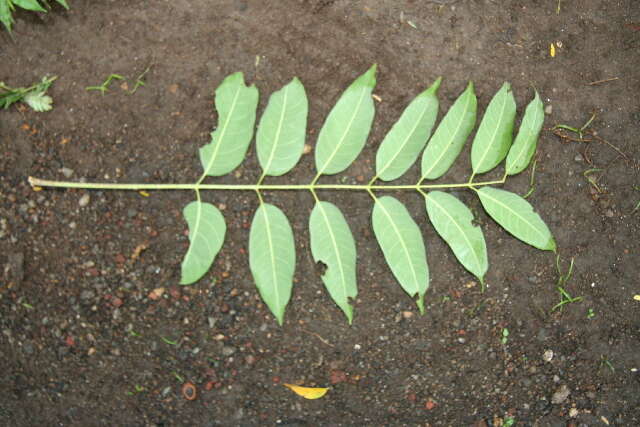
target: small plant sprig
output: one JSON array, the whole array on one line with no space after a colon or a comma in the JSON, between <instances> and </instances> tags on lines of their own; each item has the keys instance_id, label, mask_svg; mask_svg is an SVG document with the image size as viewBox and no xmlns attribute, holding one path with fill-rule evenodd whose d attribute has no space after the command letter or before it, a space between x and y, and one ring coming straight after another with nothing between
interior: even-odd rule
<instances>
[{"instance_id":1,"label":"small plant sprig","mask_svg":"<svg viewBox=\"0 0 640 427\"><path fill-rule=\"evenodd\" d=\"M108 91L109 86L113 80L124 80L124 76L117 74L110 74L107 78L101 85L97 86L89 86L84 89L87 91L100 91L102 95L103 97L105 93L107 91Z\"/></svg>"},{"instance_id":2,"label":"small plant sprig","mask_svg":"<svg viewBox=\"0 0 640 427\"><path fill-rule=\"evenodd\" d=\"M209 270L225 239L226 227L223 215L214 204L202 201L201 191L207 190L255 192L259 203L249 232L249 265L259 292L280 325L292 292L296 258L293 231L288 219L278 207L264 201L263 193L274 191L309 191L315 202L309 220L310 248L314 260L326 266L322 279L329 294L351 323L353 318L353 302L357 295L355 242L347 221L339 208L321 197L323 191L366 191L373 200L372 227L387 263L400 285L415 301L420 311L424 312L424 296L429 286L429 272L422 232L405 206L394 197L378 194L387 191L413 191L424 197L427 216L438 234L445 240L460 263L484 285L484 276L488 268L487 251L483 233L469 207L444 189L466 189L478 196L484 209L500 225L518 239L541 250L556 251L555 242L547 226L525 198L514 193L493 187L527 168L535 151L544 116L543 105L537 93L526 109L517 136L512 140L517 106L510 85L506 82L489 103L471 146L471 174L467 182L446 184L427 183L443 176L455 162L476 123L477 102L473 84L469 83L431 135L438 113L437 93L441 78L411 101L378 148L374 175L367 185L320 184L321 177L343 173L358 156L368 137L374 117L373 89L377 81L375 64L347 88L329 113L319 133L315 149L316 174L308 184L266 184L267 177L284 175L295 167L302 155L306 134L308 103L303 84L296 78L272 95L257 127L256 152L262 172L256 184L245 185L205 183L206 178L226 175L242 163L254 134L259 91L253 86L246 86L241 72L228 76L216 90L215 105L218 112L218 125L209 142L198 151L203 171L196 183L176 184L133 184L62 182L30 178L31 186L96 189L137 190L193 190L196 198L185 207L183 213L189 228L190 244L182 263L181 285L196 283ZM421 176L416 184L378 184L399 179L415 162L422 151ZM478 181L475 177L493 170L506 159L505 169L501 179Z\"/></svg>"},{"instance_id":3,"label":"small plant sprig","mask_svg":"<svg viewBox=\"0 0 640 427\"><path fill-rule=\"evenodd\" d=\"M8 32L11 34L13 21L13 14L17 6L18 7L30 11L47 13L47 11L50 7L47 0L0 0L0 20ZM70 10L66 0L55 0L58 4L62 5L65 9Z\"/></svg>"},{"instance_id":4,"label":"small plant sprig","mask_svg":"<svg viewBox=\"0 0 640 427\"><path fill-rule=\"evenodd\" d=\"M40 82L25 88L24 87L14 88L7 86L4 82L0 82L0 108L6 109L14 103L21 101L30 106L34 111L41 112L52 110L52 98L45 93L51 85L57 78L57 76L49 77L44 76Z\"/></svg>"}]
</instances>

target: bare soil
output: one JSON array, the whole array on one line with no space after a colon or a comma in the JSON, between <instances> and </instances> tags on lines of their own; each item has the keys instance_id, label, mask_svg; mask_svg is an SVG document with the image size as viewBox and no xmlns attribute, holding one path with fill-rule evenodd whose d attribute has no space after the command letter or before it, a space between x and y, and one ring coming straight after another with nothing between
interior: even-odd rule
<instances>
[{"instance_id":1,"label":"bare soil","mask_svg":"<svg viewBox=\"0 0 640 427\"><path fill-rule=\"evenodd\" d=\"M640 3L636 0L529 1L301 0L71 1L68 13L56 5L48 15L17 12L13 37L0 33L0 80L12 86L28 86L46 74L60 76L50 90L55 109L41 114L16 106L0 113L0 424L13 426L346 425L510 425L640 425L640 309L639 208L640 65ZM267 194L290 218L297 241L296 283L284 326L279 327L257 295L247 261L248 228L258 201L253 193L205 193L205 198L221 207L229 228L226 242L211 271L193 287L179 287L180 262L188 243L182 209L195 196L190 192L152 192L147 198L135 192L31 189L26 177L117 182L193 182L202 173L196 153L216 124L212 92L225 76L238 70L261 90L260 112L271 94L296 75L304 82L310 101L308 144L313 144L326 115L345 86L374 63L379 65L375 124L366 148L346 173L322 182L362 182L371 178L377 146L409 100L441 75L441 111L446 111L470 79L475 82L481 113L504 80L512 83L521 113L536 87L548 108L537 156L534 193L528 198L557 238L562 271L575 259L575 270L563 289L580 300L551 311L560 300L555 255L528 247L507 234L484 213L473 193L456 192L475 212L486 236L490 260L484 294L428 223L420 196L412 193L399 194L424 232L431 274L426 315L420 316L410 298L397 285L370 230L371 201L366 194L325 193L345 213L357 241L359 290L353 327L327 296L309 252L307 224L314 199L305 192ZM253 149L240 168L215 182L254 183L260 174ZM312 154L307 154L292 173L269 182L306 183L315 175ZM280 384L285 383L332 387L321 400L303 400ZM580 142L553 134L556 123L580 127L594 114L595 118ZM468 146L443 182L465 182L470 171ZM529 189L530 170L506 182L504 188L523 194ZM104 96L84 88L99 84L112 72L128 77L113 83ZM197 387L196 400L186 400L180 389L188 381ZM144 86L129 94L138 76L149 67ZM414 167L401 181L413 183L419 171ZM166 293L154 300L149 293L162 286Z\"/></svg>"}]
</instances>

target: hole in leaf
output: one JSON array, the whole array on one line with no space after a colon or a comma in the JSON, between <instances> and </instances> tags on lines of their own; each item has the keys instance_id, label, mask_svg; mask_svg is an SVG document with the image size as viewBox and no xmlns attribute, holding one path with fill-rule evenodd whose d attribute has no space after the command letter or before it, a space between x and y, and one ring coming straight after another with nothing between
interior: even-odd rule
<instances>
[{"instance_id":1,"label":"hole in leaf","mask_svg":"<svg viewBox=\"0 0 640 427\"><path fill-rule=\"evenodd\" d=\"M317 275L322 276L324 276L328 267L324 262L320 261L319 261L315 264L314 268L315 267L314 269Z\"/></svg>"}]
</instances>

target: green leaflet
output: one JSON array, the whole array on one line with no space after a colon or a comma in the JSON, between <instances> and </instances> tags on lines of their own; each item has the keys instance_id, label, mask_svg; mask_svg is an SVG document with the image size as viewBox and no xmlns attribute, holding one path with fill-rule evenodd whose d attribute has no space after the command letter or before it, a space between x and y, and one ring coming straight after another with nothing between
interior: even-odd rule
<instances>
[{"instance_id":1,"label":"green leaflet","mask_svg":"<svg viewBox=\"0 0 640 427\"><path fill-rule=\"evenodd\" d=\"M249 242L249 255L250 267L257 287L263 299L280 324L283 324L285 309L290 298L293 285L293 277L295 269L295 247L293 233L287 218L281 210L274 205L263 203L258 207L251 226Z\"/></svg>"},{"instance_id":2,"label":"green leaflet","mask_svg":"<svg viewBox=\"0 0 640 427\"><path fill-rule=\"evenodd\" d=\"M516 103L509 83L504 83L502 87L491 100L484 115L472 144L471 159L473 174L481 174L489 171L498 165L506 156L512 142L514 122L516 111Z\"/></svg>"},{"instance_id":3,"label":"green leaflet","mask_svg":"<svg viewBox=\"0 0 640 427\"><path fill-rule=\"evenodd\" d=\"M295 166L302 154L305 141L308 103L303 84L295 77L291 82L270 96L269 102L261 118L256 137L256 143L258 159L265 175L278 176L285 174Z\"/></svg>"},{"instance_id":4,"label":"green leaflet","mask_svg":"<svg viewBox=\"0 0 640 427\"><path fill-rule=\"evenodd\" d=\"M550 250L555 252L556 246L552 235L545 223L526 200L518 195L507 191L489 187L484 187L476 191L484 208L493 219L515 237L528 244L542 250Z\"/></svg>"},{"instance_id":5,"label":"green leaflet","mask_svg":"<svg viewBox=\"0 0 640 427\"><path fill-rule=\"evenodd\" d=\"M46 12L46 9L45 9L39 4L37 0L11 0L15 5L27 10L35 11L40 12Z\"/></svg>"},{"instance_id":6,"label":"green leaflet","mask_svg":"<svg viewBox=\"0 0 640 427\"><path fill-rule=\"evenodd\" d=\"M45 92L29 92L24 96L23 101L29 105L34 111L39 112L49 111L52 109L52 105L53 99L49 96L45 95Z\"/></svg>"},{"instance_id":7,"label":"green leaflet","mask_svg":"<svg viewBox=\"0 0 640 427\"><path fill-rule=\"evenodd\" d=\"M438 233L449 246L460 263L470 272L475 275L482 284L484 283L484 276L488 268L487 250L483 234L480 227L473 225L473 215L467 207L455 197L447 193L439 191L432 191L425 196L427 213L431 222Z\"/></svg>"},{"instance_id":8,"label":"green leaflet","mask_svg":"<svg viewBox=\"0 0 640 427\"><path fill-rule=\"evenodd\" d=\"M312 211L309 224L311 252L315 262L323 262L327 267L322 279L331 297L342 310L351 325L353 317L353 308L349 302L350 298L354 299L357 294L356 271L356 249L353 237L345 218L336 206L328 202L318 201Z\"/></svg>"},{"instance_id":9,"label":"green leaflet","mask_svg":"<svg viewBox=\"0 0 640 427\"><path fill-rule=\"evenodd\" d=\"M243 160L253 135L258 99L258 90L254 85L247 87L244 83L243 75L240 71L225 78L222 84L216 89L215 100L215 105L218 112L218 127L211 135L211 142L200 149L200 158L205 175L216 176L225 175L237 167Z\"/></svg>"},{"instance_id":10,"label":"green leaflet","mask_svg":"<svg viewBox=\"0 0 640 427\"><path fill-rule=\"evenodd\" d=\"M460 153L469 135L472 131L476 121L477 103L473 83L470 81L465 91L459 96L440 123L422 155L422 178L431 180L439 178L449 169Z\"/></svg>"},{"instance_id":11,"label":"green leaflet","mask_svg":"<svg viewBox=\"0 0 640 427\"><path fill-rule=\"evenodd\" d=\"M183 213L189 227L189 235L190 245L182 263L182 272L180 284L184 285L193 283L200 279L209 269L223 244L226 231L226 225L223 217L219 210L212 204L197 201L193 201L184 208Z\"/></svg>"},{"instance_id":12,"label":"green leaflet","mask_svg":"<svg viewBox=\"0 0 640 427\"><path fill-rule=\"evenodd\" d=\"M367 139L372 123L375 111L371 95L376 83L375 74L377 65L373 65L368 71L356 79L343 93L329 114L320 131L317 144L315 161L318 174L336 174L346 169L360 153Z\"/></svg>"},{"instance_id":13,"label":"green leaflet","mask_svg":"<svg viewBox=\"0 0 640 427\"><path fill-rule=\"evenodd\" d=\"M388 196L375 199L372 216L373 229L377 240L384 254L386 260L394 275L404 290L412 297L418 296L416 303L422 313L424 313L424 304L423 297L429 285L429 274L424 243L420 229L412 218L404 205L395 198Z\"/></svg>"},{"instance_id":14,"label":"green leaflet","mask_svg":"<svg viewBox=\"0 0 640 427\"><path fill-rule=\"evenodd\" d=\"M544 117L544 107L536 90L534 98L527 107L515 141L508 154L506 161L506 171L507 175L514 175L519 173L528 166L535 151L539 135L543 125Z\"/></svg>"},{"instance_id":15,"label":"green leaflet","mask_svg":"<svg viewBox=\"0 0 640 427\"><path fill-rule=\"evenodd\" d=\"M65 9L69 10L69 7L66 1L67 0L56 0L56 2L63 6Z\"/></svg>"},{"instance_id":16,"label":"green leaflet","mask_svg":"<svg viewBox=\"0 0 640 427\"><path fill-rule=\"evenodd\" d=\"M8 32L11 33L11 27L14 21L12 15L12 10L10 9L9 2L11 0L0 0L0 21L5 27Z\"/></svg>"},{"instance_id":17,"label":"green leaflet","mask_svg":"<svg viewBox=\"0 0 640 427\"><path fill-rule=\"evenodd\" d=\"M406 108L399 119L393 126L384 139L379 148L376 157L376 171L377 177L385 181L395 180L404 174L415 161L427 142L438 114L438 105L437 92L442 78L438 78L434 84L415 98Z\"/></svg>"}]
</instances>

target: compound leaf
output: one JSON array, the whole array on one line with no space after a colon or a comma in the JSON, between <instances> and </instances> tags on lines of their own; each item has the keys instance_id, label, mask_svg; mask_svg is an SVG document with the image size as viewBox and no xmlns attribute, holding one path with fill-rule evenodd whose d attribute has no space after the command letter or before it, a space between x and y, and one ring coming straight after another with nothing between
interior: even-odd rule
<instances>
[{"instance_id":1,"label":"compound leaf","mask_svg":"<svg viewBox=\"0 0 640 427\"><path fill-rule=\"evenodd\" d=\"M375 199L372 216L373 229L377 240L384 254L386 260L394 275L404 290L413 298L417 295L416 301L421 313L424 313L424 303L423 298L429 284L429 275L425 247L420 229L411 216L404 205L395 198L388 196Z\"/></svg>"},{"instance_id":2,"label":"compound leaf","mask_svg":"<svg viewBox=\"0 0 640 427\"><path fill-rule=\"evenodd\" d=\"M509 83L505 82L501 88L491 100L484 115L472 144L471 157L472 169L474 174L481 174L489 171L498 165L506 156L512 142L514 125L516 110L516 103Z\"/></svg>"},{"instance_id":3,"label":"compound leaf","mask_svg":"<svg viewBox=\"0 0 640 427\"><path fill-rule=\"evenodd\" d=\"M257 156L265 175L278 176L285 174L293 168L301 157L304 146L308 107L308 103L303 84L296 77L280 90L271 95L267 106L262 116L258 127L256 139Z\"/></svg>"},{"instance_id":4,"label":"compound leaf","mask_svg":"<svg viewBox=\"0 0 640 427\"><path fill-rule=\"evenodd\" d=\"M249 244L249 255L250 267L257 287L262 298L282 326L286 306L290 299L293 283L293 278L295 267L295 247L293 233L287 218L281 210L273 205L264 203L259 206L256 212L251 226Z\"/></svg>"},{"instance_id":5,"label":"compound leaf","mask_svg":"<svg viewBox=\"0 0 640 427\"><path fill-rule=\"evenodd\" d=\"M447 193L439 191L432 191L426 195L426 207L429 218L437 232L449 246L460 263L470 272L476 276L482 284L488 267L488 261L486 245L483 234L480 227L473 225L473 215L466 205L461 202L455 197Z\"/></svg>"},{"instance_id":6,"label":"compound leaf","mask_svg":"<svg viewBox=\"0 0 640 427\"><path fill-rule=\"evenodd\" d=\"M477 99L475 95L473 83L469 82L467 88L456 100L440 123L422 155L422 178L432 180L441 177L452 165L460 153L475 124L477 108Z\"/></svg>"},{"instance_id":7,"label":"compound leaf","mask_svg":"<svg viewBox=\"0 0 640 427\"><path fill-rule=\"evenodd\" d=\"M247 88L241 71L228 76L216 90L215 97L215 105L218 112L218 127L211 135L211 142L200 148L200 160L206 175L215 176L225 175L237 167L243 160L253 135L258 99L258 89L253 85Z\"/></svg>"},{"instance_id":8,"label":"compound leaf","mask_svg":"<svg viewBox=\"0 0 640 427\"><path fill-rule=\"evenodd\" d=\"M376 83L375 74L377 65L373 65L368 71L359 77L346 89L330 112L321 129L318 138L315 161L318 174L335 174L343 171L352 163L362 150L370 131L375 111L371 95Z\"/></svg>"},{"instance_id":9,"label":"compound leaf","mask_svg":"<svg viewBox=\"0 0 640 427\"><path fill-rule=\"evenodd\" d=\"M489 187L483 187L477 191L481 202L484 208L491 217L507 231L520 240L530 245L542 250L550 250L555 252L556 246L552 235L545 223L526 200L518 195L507 191Z\"/></svg>"},{"instance_id":10,"label":"compound leaf","mask_svg":"<svg viewBox=\"0 0 640 427\"><path fill-rule=\"evenodd\" d=\"M356 269L356 249L354 239L345 218L336 206L328 202L318 201L312 211L309 226L311 251L315 262L323 262L327 269L321 277L331 297L342 310L351 325L353 317L353 308L348 300L357 296Z\"/></svg>"},{"instance_id":11,"label":"compound leaf","mask_svg":"<svg viewBox=\"0 0 640 427\"><path fill-rule=\"evenodd\" d=\"M193 283L200 279L208 270L212 264L223 243L226 231L226 226L224 218L218 209L214 205L198 201L193 201L184 208L183 214L188 224L190 245L182 263L182 272L180 284L184 285Z\"/></svg>"},{"instance_id":12,"label":"compound leaf","mask_svg":"<svg viewBox=\"0 0 640 427\"><path fill-rule=\"evenodd\" d=\"M377 177L385 181L395 180L404 174L415 161L429 138L438 113L438 105L437 92L442 78L438 78L434 84L415 98L406 108L399 119L387 134L379 148L376 157L376 171Z\"/></svg>"},{"instance_id":13,"label":"compound leaf","mask_svg":"<svg viewBox=\"0 0 640 427\"><path fill-rule=\"evenodd\" d=\"M544 117L544 107L536 90L534 99L529 104L526 109L524 116L514 143L509 152L506 161L506 171L507 175L514 175L519 173L528 166L535 151L539 135L543 125Z\"/></svg>"}]
</instances>

